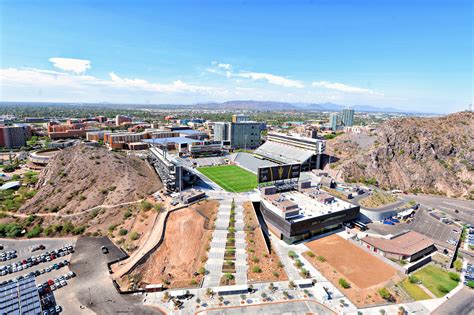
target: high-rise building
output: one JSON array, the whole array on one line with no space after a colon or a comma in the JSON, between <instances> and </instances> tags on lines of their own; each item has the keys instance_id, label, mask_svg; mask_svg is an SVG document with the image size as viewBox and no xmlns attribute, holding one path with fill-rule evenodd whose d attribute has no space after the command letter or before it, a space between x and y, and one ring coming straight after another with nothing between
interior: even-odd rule
<instances>
[{"instance_id":1,"label":"high-rise building","mask_svg":"<svg viewBox=\"0 0 474 315\"><path fill-rule=\"evenodd\" d=\"M231 147L235 149L254 149L260 145L261 135L261 123L252 121L245 121L241 122L232 123L226 122L216 122L214 125L214 141L230 141Z\"/></svg>"},{"instance_id":2,"label":"high-rise building","mask_svg":"<svg viewBox=\"0 0 474 315\"><path fill-rule=\"evenodd\" d=\"M261 123L252 121L243 121L245 122L233 123L230 124L230 136L231 146L236 149L240 148L245 149L254 149L260 145L261 135Z\"/></svg>"},{"instance_id":3,"label":"high-rise building","mask_svg":"<svg viewBox=\"0 0 474 315\"><path fill-rule=\"evenodd\" d=\"M353 126L354 116L354 111L352 108L348 107L342 110L342 122L344 126L349 126L347 127Z\"/></svg>"},{"instance_id":4,"label":"high-rise building","mask_svg":"<svg viewBox=\"0 0 474 315\"><path fill-rule=\"evenodd\" d=\"M330 119L328 120L330 120L329 124L330 124L332 130L335 131L337 130L338 116L338 114L336 113L331 113L330 115Z\"/></svg>"},{"instance_id":5,"label":"high-rise building","mask_svg":"<svg viewBox=\"0 0 474 315\"><path fill-rule=\"evenodd\" d=\"M230 123L224 122L216 122L214 125L213 131L214 135L214 140L217 141L228 141L230 138L229 132L230 128Z\"/></svg>"},{"instance_id":6,"label":"high-rise building","mask_svg":"<svg viewBox=\"0 0 474 315\"><path fill-rule=\"evenodd\" d=\"M20 124L12 126L0 126L0 147L9 148L19 148L25 146L27 141L32 135L31 127L26 124Z\"/></svg>"}]
</instances>

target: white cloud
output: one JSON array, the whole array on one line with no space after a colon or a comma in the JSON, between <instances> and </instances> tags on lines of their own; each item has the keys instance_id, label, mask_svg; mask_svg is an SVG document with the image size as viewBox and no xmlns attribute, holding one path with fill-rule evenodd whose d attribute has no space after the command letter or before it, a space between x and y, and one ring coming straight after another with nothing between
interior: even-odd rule
<instances>
[{"instance_id":1,"label":"white cloud","mask_svg":"<svg viewBox=\"0 0 474 315\"><path fill-rule=\"evenodd\" d=\"M229 78L235 77L253 80L254 81L260 81L262 80L274 85L293 88L304 88L304 85L301 81L289 79L285 77L273 74L268 73L264 73L245 71L236 72L232 71L232 65L228 64L220 63L216 61L211 62L212 67L205 70L211 73L222 75L224 75Z\"/></svg>"},{"instance_id":2,"label":"white cloud","mask_svg":"<svg viewBox=\"0 0 474 315\"><path fill-rule=\"evenodd\" d=\"M239 73L233 74L233 76L255 80L262 80L266 81L271 84L286 87L304 88L304 84L301 81L288 79L282 76L267 73L247 72L241 72Z\"/></svg>"},{"instance_id":3,"label":"white cloud","mask_svg":"<svg viewBox=\"0 0 474 315\"><path fill-rule=\"evenodd\" d=\"M216 67L218 67L225 70L231 70L232 66L233 65L229 64L220 63L216 65L218 66Z\"/></svg>"},{"instance_id":4,"label":"white cloud","mask_svg":"<svg viewBox=\"0 0 474 315\"><path fill-rule=\"evenodd\" d=\"M64 71L71 72L77 74L82 74L86 72L86 70L87 70L91 68L91 62L88 60L69 58L65 58L53 57L55 58L50 58L49 61L53 63L53 66Z\"/></svg>"},{"instance_id":5,"label":"white cloud","mask_svg":"<svg viewBox=\"0 0 474 315\"><path fill-rule=\"evenodd\" d=\"M233 65L217 62L213 62L207 71L229 79L206 84L193 84L180 79L166 82L154 82L139 78L124 77L115 72L110 72L107 77L101 78L84 74L80 68L75 71L49 70L30 68L14 68L0 69L0 99L15 101L78 102L96 102L165 103L170 104L236 100L240 99L269 100L292 102L320 102L333 101L343 104L366 103L370 104L377 99L377 105L382 105L390 101L387 97L374 97L382 94L370 90L338 83L324 81L309 83L298 80L294 80L275 74L235 70ZM265 86L253 83L259 81L266 82Z\"/></svg>"},{"instance_id":6,"label":"white cloud","mask_svg":"<svg viewBox=\"0 0 474 315\"><path fill-rule=\"evenodd\" d=\"M225 89L218 87L189 84L181 80L176 80L169 83L155 83L140 79L132 79L121 77L113 72L109 73L109 79L102 79L88 75L78 75L69 73L37 69L25 69L8 68L0 70L0 99L50 101L60 101L64 100L73 101L116 101L121 102L126 101L130 102L147 97L147 101L151 99L157 102L178 102L182 100L197 100L203 98L221 98L227 95Z\"/></svg>"},{"instance_id":7,"label":"white cloud","mask_svg":"<svg viewBox=\"0 0 474 315\"><path fill-rule=\"evenodd\" d=\"M317 81L319 82L314 82L313 81L312 86L317 87L321 87L327 89L334 90L347 93L362 94L379 95L383 95L372 90L348 85L342 83L323 81Z\"/></svg>"}]
</instances>

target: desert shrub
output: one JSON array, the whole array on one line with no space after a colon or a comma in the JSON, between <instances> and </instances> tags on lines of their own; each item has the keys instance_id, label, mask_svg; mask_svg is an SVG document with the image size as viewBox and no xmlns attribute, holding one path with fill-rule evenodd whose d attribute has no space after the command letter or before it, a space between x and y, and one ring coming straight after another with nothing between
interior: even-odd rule
<instances>
[{"instance_id":1,"label":"desert shrub","mask_svg":"<svg viewBox=\"0 0 474 315\"><path fill-rule=\"evenodd\" d=\"M127 209L123 215L123 219L127 219L131 217L132 215L132 211L129 209Z\"/></svg>"},{"instance_id":2,"label":"desert shrub","mask_svg":"<svg viewBox=\"0 0 474 315\"><path fill-rule=\"evenodd\" d=\"M159 213L163 211L164 211L164 207L162 203L158 203L154 205L154 210Z\"/></svg>"},{"instance_id":3,"label":"desert shrub","mask_svg":"<svg viewBox=\"0 0 474 315\"><path fill-rule=\"evenodd\" d=\"M259 266L256 266L252 267L252 272L257 273L261 273L262 271L262 270Z\"/></svg>"},{"instance_id":4,"label":"desert shrub","mask_svg":"<svg viewBox=\"0 0 474 315\"><path fill-rule=\"evenodd\" d=\"M85 226L77 226L79 227L75 227L72 231L72 234L77 235L83 234L86 228Z\"/></svg>"},{"instance_id":5,"label":"desert shrub","mask_svg":"<svg viewBox=\"0 0 474 315\"><path fill-rule=\"evenodd\" d=\"M379 295L385 300L388 301L393 301L394 299L392 295L388 290L388 289L384 287L378 290Z\"/></svg>"},{"instance_id":6,"label":"desert shrub","mask_svg":"<svg viewBox=\"0 0 474 315\"><path fill-rule=\"evenodd\" d=\"M140 234L139 233L134 231L134 233L133 231L130 235L130 239L133 241L138 240L140 238Z\"/></svg>"},{"instance_id":7,"label":"desert shrub","mask_svg":"<svg viewBox=\"0 0 474 315\"><path fill-rule=\"evenodd\" d=\"M293 259L297 257L297 254L293 251L289 251L288 254L289 257Z\"/></svg>"},{"instance_id":8,"label":"desert shrub","mask_svg":"<svg viewBox=\"0 0 474 315\"><path fill-rule=\"evenodd\" d=\"M43 229L40 225L36 225L35 227L26 233L26 237L29 238L36 237L40 235L42 233Z\"/></svg>"},{"instance_id":9,"label":"desert shrub","mask_svg":"<svg viewBox=\"0 0 474 315\"><path fill-rule=\"evenodd\" d=\"M307 254L309 257L314 258L315 256L315 254L313 252L309 251L308 250Z\"/></svg>"},{"instance_id":10,"label":"desert shrub","mask_svg":"<svg viewBox=\"0 0 474 315\"><path fill-rule=\"evenodd\" d=\"M419 281L419 280L416 276L412 275L410 276L409 277L409 282L412 283L418 283Z\"/></svg>"},{"instance_id":11,"label":"desert shrub","mask_svg":"<svg viewBox=\"0 0 474 315\"><path fill-rule=\"evenodd\" d=\"M461 281L460 280L460 278L459 274L453 272L449 272L449 277L453 280L457 282Z\"/></svg>"},{"instance_id":12,"label":"desert shrub","mask_svg":"<svg viewBox=\"0 0 474 315\"><path fill-rule=\"evenodd\" d=\"M140 203L140 209L143 211L148 211L152 209L153 207L153 205L149 202L145 200Z\"/></svg>"},{"instance_id":13,"label":"desert shrub","mask_svg":"<svg viewBox=\"0 0 474 315\"><path fill-rule=\"evenodd\" d=\"M123 236L127 234L128 232L128 230L126 229L122 229L124 228L120 229L118 233L119 233L119 235Z\"/></svg>"},{"instance_id":14,"label":"desert shrub","mask_svg":"<svg viewBox=\"0 0 474 315\"><path fill-rule=\"evenodd\" d=\"M440 292L447 293L450 291L449 288L442 284L438 285L437 287Z\"/></svg>"},{"instance_id":15,"label":"desert shrub","mask_svg":"<svg viewBox=\"0 0 474 315\"><path fill-rule=\"evenodd\" d=\"M323 256L317 256L317 260L321 262L325 262L326 260L327 259Z\"/></svg>"},{"instance_id":16,"label":"desert shrub","mask_svg":"<svg viewBox=\"0 0 474 315\"><path fill-rule=\"evenodd\" d=\"M339 285L344 288L347 289L351 287L351 286L344 278L340 278L338 281Z\"/></svg>"}]
</instances>

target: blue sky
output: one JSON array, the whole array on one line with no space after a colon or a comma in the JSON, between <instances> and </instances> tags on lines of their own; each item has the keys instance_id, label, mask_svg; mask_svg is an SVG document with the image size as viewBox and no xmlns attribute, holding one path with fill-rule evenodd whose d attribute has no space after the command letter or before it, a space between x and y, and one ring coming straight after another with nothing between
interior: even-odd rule
<instances>
[{"instance_id":1,"label":"blue sky","mask_svg":"<svg viewBox=\"0 0 474 315\"><path fill-rule=\"evenodd\" d=\"M0 98L5 101L117 102L126 103L189 103L246 99L300 102L331 102L347 105L359 104L396 107L402 109L437 112L451 112L465 109L472 101L473 71L472 1L445 0L377 1L216 1L7 1L1 1Z\"/></svg>"}]
</instances>

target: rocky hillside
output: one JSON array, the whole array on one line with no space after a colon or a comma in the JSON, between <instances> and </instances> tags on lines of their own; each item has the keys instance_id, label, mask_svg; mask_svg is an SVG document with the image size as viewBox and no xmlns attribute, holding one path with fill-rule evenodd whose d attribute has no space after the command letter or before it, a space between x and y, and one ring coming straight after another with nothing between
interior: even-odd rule
<instances>
[{"instance_id":1,"label":"rocky hillside","mask_svg":"<svg viewBox=\"0 0 474 315\"><path fill-rule=\"evenodd\" d=\"M376 182L381 187L387 189L400 189L404 191L446 195L452 197L474 198L474 113L462 112L441 117L433 118L405 118L387 121L378 128L375 141L368 149L360 151L351 157L342 159L335 165L340 177L347 181L368 182ZM344 147L338 151L343 152Z\"/></svg>"},{"instance_id":2,"label":"rocky hillside","mask_svg":"<svg viewBox=\"0 0 474 315\"><path fill-rule=\"evenodd\" d=\"M102 147L90 147L82 145L78 145L63 150L55 156L44 170L40 173L37 185L38 193L20 208L19 212L30 213L46 212L75 213L100 205L113 205L137 200L160 189L162 185L157 175L147 162L136 158L131 158L119 153L112 152Z\"/></svg>"}]
</instances>

